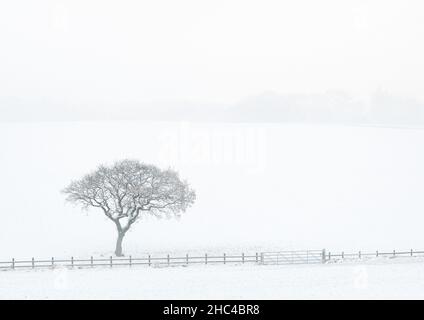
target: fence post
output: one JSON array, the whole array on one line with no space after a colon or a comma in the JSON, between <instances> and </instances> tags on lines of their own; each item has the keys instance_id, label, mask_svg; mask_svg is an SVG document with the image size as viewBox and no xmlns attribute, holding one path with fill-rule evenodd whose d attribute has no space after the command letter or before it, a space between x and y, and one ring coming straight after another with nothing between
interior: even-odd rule
<instances>
[{"instance_id":1,"label":"fence post","mask_svg":"<svg viewBox=\"0 0 424 320\"><path fill-rule=\"evenodd\" d=\"M329 250L328 255L328 260L331 260L331 253Z\"/></svg>"},{"instance_id":2,"label":"fence post","mask_svg":"<svg viewBox=\"0 0 424 320\"><path fill-rule=\"evenodd\" d=\"M206 265L208 261L207 258L207 253L205 253L205 263Z\"/></svg>"},{"instance_id":3,"label":"fence post","mask_svg":"<svg viewBox=\"0 0 424 320\"><path fill-rule=\"evenodd\" d=\"M322 260L321 258L323 264L324 263L326 262L326 254L325 249L322 249Z\"/></svg>"},{"instance_id":4,"label":"fence post","mask_svg":"<svg viewBox=\"0 0 424 320\"><path fill-rule=\"evenodd\" d=\"M256 251L256 263L258 263L258 253Z\"/></svg>"},{"instance_id":5,"label":"fence post","mask_svg":"<svg viewBox=\"0 0 424 320\"><path fill-rule=\"evenodd\" d=\"M93 257L92 255L90 259L91 263L91 267L93 267Z\"/></svg>"},{"instance_id":6,"label":"fence post","mask_svg":"<svg viewBox=\"0 0 424 320\"><path fill-rule=\"evenodd\" d=\"M223 263L226 264L226 255L224 252L223 257Z\"/></svg>"},{"instance_id":7,"label":"fence post","mask_svg":"<svg viewBox=\"0 0 424 320\"><path fill-rule=\"evenodd\" d=\"M379 256L378 249L376 252L376 257L378 257Z\"/></svg>"},{"instance_id":8,"label":"fence post","mask_svg":"<svg viewBox=\"0 0 424 320\"><path fill-rule=\"evenodd\" d=\"M361 251L359 251L358 254L359 259L361 259Z\"/></svg>"},{"instance_id":9,"label":"fence post","mask_svg":"<svg viewBox=\"0 0 424 320\"><path fill-rule=\"evenodd\" d=\"M148 255L148 265L151 266L151 257L152 256Z\"/></svg>"},{"instance_id":10,"label":"fence post","mask_svg":"<svg viewBox=\"0 0 424 320\"><path fill-rule=\"evenodd\" d=\"M395 258L396 254L395 250L393 250L393 251L393 255Z\"/></svg>"},{"instance_id":11,"label":"fence post","mask_svg":"<svg viewBox=\"0 0 424 320\"><path fill-rule=\"evenodd\" d=\"M71 266L73 269L74 265L74 260L72 255L71 260Z\"/></svg>"},{"instance_id":12,"label":"fence post","mask_svg":"<svg viewBox=\"0 0 424 320\"><path fill-rule=\"evenodd\" d=\"M12 258L12 269L15 269L15 260L16 259Z\"/></svg>"},{"instance_id":13,"label":"fence post","mask_svg":"<svg viewBox=\"0 0 424 320\"><path fill-rule=\"evenodd\" d=\"M52 267L54 268L54 257L52 257L51 262Z\"/></svg>"},{"instance_id":14,"label":"fence post","mask_svg":"<svg viewBox=\"0 0 424 320\"><path fill-rule=\"evenodd\" d=\"M189 262L189 256L187 252L186 257L186 263L188 266Z\"/></svg>"},{"instance_id":15,"label":"fence post","mask_svg":"<svg viewBox=\"0 0 424 320\"><path fill-rule=\"evenodd\" d=\"M113 259L111 255L110 257L110 265L111 269L113 265Z\"/></svg>"},{"instance_id":16,"label":"fence post","mask_svg":"<svg viewBox=\"0 0 424 320\"><path fill-rule=\"evenodd\" d=\"M129 259L129 264L131 268L132 265L132 257L130 254Z\"/></svg>"},{"instance_id":17,"label":"fence post","mask_svg":"<svg viewBox=\"0 0 424 320\"><path fill-rule=\"evenodd\" d=\"M242 262L244 265L245 261L245 257L243 252L242 254Z\"/></svg>"},{"instance_id":18,"label":"fence post","mask_svg":"<svg viewBox=\"0 0 424 320\"><path fill-rule=\"evenodd\" d=\"M167 258L168 267L170 264L170 257L168 253Z\"/></svg>"},{"instance_id":19,"label":"fence post","mask_svg":"<svg viewBox=\"0 0 424 320\"><path fill-rule=\"evenodd\" d=\"M343 260L344 258L344 252L343 250L341 254L342 258Z\"/></svg>"},{"instance_id":20,"label":"fence post","mask_svg":"<svg viewBox=\"0 0 424 320\"><path fill-rule=\"evenodd\" d=\"M412 258L413 255L413 249L411 249L410 254Z\"/></svg>"},{"instance_id":21,"label":"fence post","mask_svg":"<svg viewBox=\"0 0 424 320\"><path fill-rule=\"evenodd\" d=\"M261 264L264 264L264 254L265 253L261 252Z\"/></svg>"},{"instance_id":22,"label":"fence post","mask_svg":"<svg viewBox=\"0 0 424 320\"><path fill-rule=\"evenodd\" d=\"M33 270L35 266L34 260L34 257L32 257L32 266Z\"/></svg>"}]
</instances>

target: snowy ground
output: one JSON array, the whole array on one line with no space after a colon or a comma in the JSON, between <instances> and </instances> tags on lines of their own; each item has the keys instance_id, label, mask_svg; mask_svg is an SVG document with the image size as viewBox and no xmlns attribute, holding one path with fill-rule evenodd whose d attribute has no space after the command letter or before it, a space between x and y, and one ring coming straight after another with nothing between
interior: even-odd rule
<instances>
[{"instance_id":1,"label":"snowy ground","mask_svg":"<svg viewBox=\"0 0 424 320\"><path fill-rule=\"evenodd\" d=\"M142 267L105 269L66 269L26 271L8 271L0 272L0 299L7 299L424 299L424 260L420 258L403 258L389 259L381 258L361 262L335 263L323 265L271 266L247 265L228 265L152 268Z\"/></svg>"},{"instance_id":2,"label":"snowy ground","mask_svg":"<svg viewBox=\"0 0 424 320\"><path fill-rule=\"evenodd\" d=\"M225 252L230 249L237 252L329 248L340 251L422 249L424 245L422 227L424 220L423 182L424 178L424 130L411 128L382 128L311 125L116 122L112 123L16 123L0 124L0 216L4 227L0 233L0 260L80 256L110 255L114 248L116 237L115 226L95 209L83 213L79 207L66 204L61 190L72 180L78 178L102 164L125 158L134 158L166 168L171 166L190 182L197 193L196 203L177 221L144 219L129 232L124 241L124 252L134 255L202 252L214 250ZM101 132L103 138L95 143L86 137L96 137Z\"/></svg>"},{"instance_id":3,"label":"snowy ground","mask_svg":"<svg viewBox=\"0 0 424 320\"><path fill-rule=\"evenodd\" d=\"M0 214L3 228L0 234L0 260L35 258L39 259L108 256L113 252L116 236L115 226L96 210L82 212L80 208L66 204L61 190L71 181L96 168L99 163L109 163L126 157L176 169L196 189L198 197L194 206L179 220L154 220L146 217L129 232L124 241L124 252L133 256L208 253L230 253L329 248L333 251L357 252L424 249L423 232L424 130L417 128L380 128L314 125L166 123L116 122L112 123L20 123L0 124L0 195ZM7 298L244 298L424 298L424 265L414 260L396 260L389 263L376 261L310 266L197 266L156 269L139 268L127 269L7 271L0 273L0 298ZM95 142L87 137L97 137L100 131L102 138Z\"/></svg>"}]
</instances>

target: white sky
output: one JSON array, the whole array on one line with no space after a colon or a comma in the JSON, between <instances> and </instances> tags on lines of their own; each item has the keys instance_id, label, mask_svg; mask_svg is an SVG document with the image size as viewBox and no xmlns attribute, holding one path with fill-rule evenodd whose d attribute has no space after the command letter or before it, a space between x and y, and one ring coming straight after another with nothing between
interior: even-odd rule
<instances>
[{"instance_id":1,"label":"white sky","mask_svg":"<svg viewBox=\"0 0 424 320\"><path fill-rule=\"evenodd\" d=\"M65 102L71 104L107 101L112 103L166 100L188 100L231 104L245 97L267 91L283 93L310 93L336 89L361 94L384 88L389 93L424 99L424 59L424 5L422 1L360 1L322 0L274 1L222 0L204 1L184 0L176 1L158 0L152 1L44 0L34 1L0 1L0 102L15 98Z\"/></svg>"}]
</instances>

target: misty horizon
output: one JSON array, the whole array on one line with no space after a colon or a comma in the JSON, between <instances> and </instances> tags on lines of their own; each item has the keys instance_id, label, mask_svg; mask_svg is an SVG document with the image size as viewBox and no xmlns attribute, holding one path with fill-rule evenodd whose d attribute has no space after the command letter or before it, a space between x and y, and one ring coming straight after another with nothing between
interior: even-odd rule
<instances>
[{"instance_id":1,"label":"misty horizon","mask_svg":"<svg viewBox=\"0 0 424 320\"><path fill-rule=\"evenodd\" d=\"M310 94L281 94L271 91L263 92L262 94L249 96L232 105L204 103L199 103L188 101L154 101L150 103L142 103L130 102L117 104L104 102L87 104L69 105L59 102L33 100L28 102L18 99L4 99L0 109L0 122L77 121L157 121L231 122L300 123L362 125L401 126L424 126L424 103L409 97L394 96L382 90L376 91L368 95L353 95L346 92L333 90L324 93Z\"/></svg>"},{"instance_id":2,"label":"misty horizon","mask_svg":"<svg viewBox=\"0 0 424 320\"><path fill-rule=\"evenodd\" d=\"M372 124L419 125L424 124L424 94L421 77L424 72L422 36L424 22L420 1L384 1L354 2L327 0L316 2L309 0L294 3L275 1L203 1L184 0L177 4L168 0L161 0L153 3L125 1L117 7L113 2L97 1L20 1L0 4L0 121L49 121L124 120L272 122L308 122Z\"/></svg>"}]
</instances>

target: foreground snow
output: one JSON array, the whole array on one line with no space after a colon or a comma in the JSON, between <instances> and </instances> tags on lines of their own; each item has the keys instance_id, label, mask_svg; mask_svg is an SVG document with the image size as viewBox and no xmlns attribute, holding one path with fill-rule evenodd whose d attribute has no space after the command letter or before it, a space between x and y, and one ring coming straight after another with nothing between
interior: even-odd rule
<instances>
[{"instance_id":1,"label":"foreground snow","mask_svg":"<svg viewBox=\"0 0 424 320\"><path fill-rule=\"evenodd\" d=\"M0 299L7 299L424 299L424 260L420 258L405 258L387 259L381 258L361 262L337 263L321 265L273 266L247 265L218 265L179 267L149 268L145 267L121 268L35 270L0 272Z\"/></svg>"}]
</instances>

